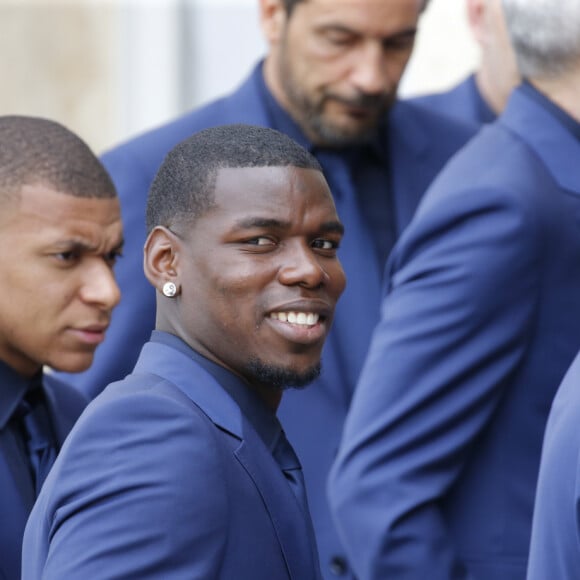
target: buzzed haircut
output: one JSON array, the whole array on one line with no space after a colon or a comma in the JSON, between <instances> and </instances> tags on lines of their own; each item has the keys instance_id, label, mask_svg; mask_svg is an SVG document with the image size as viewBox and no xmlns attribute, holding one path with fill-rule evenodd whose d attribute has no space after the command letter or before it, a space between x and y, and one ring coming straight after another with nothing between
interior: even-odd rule
<instances>
[{"instance_id":1,"label":"buzzed haircut","mask_svg":"<svg viewBox=\"0 0 580 580\"><path fill-rule=\"evenodd\" d=\"M24 185L44 184L61 193L73 196L87 198L115 198L117 195L115 187L108 173L98 158L81 138L58 122L43 118L28 116L0 116L0 201L18 195Z\"/></svg>"},{"instance_id":2,"label":"buzzed haircut","mask_svg":"<svg viewBox=\"0 0 580 580\"><path fill-rule=\"evenodd\" d=\"M191 223L213 206L215 199L215 187L218 171L223 168L276 167L295 167L322 171L320 164L313 155L289 137L273 129L241 124L219 126L203 130L178 144L167 155L157 173L149 191L146 214L146 221L148 233L157 225L169 227L177 223Z\"/></svg>"}]
</instances>

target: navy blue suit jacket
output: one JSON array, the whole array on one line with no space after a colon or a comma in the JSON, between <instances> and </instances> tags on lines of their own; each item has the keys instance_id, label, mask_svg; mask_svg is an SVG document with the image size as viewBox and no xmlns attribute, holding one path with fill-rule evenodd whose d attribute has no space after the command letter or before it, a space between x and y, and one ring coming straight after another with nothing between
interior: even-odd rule
<instances>
[{"instance_id":1,"label":"navy blue suit jacket","mask_svg":"<svg viewBox=\"0 0 580 580\"><path fill-rule=\"evenodd\" d=\"M23 580L59 580L87 578L211 579L318 580L319 574L316 547L308 540L308 523L284 475L269 450L229 394L194 359L166 344L147 342L133 373L122 382L112 384L88 406L67 440L40 493L25 532L23 554Z\"/></svg>"},{"instance_id":2,"label":"navy blue suit jacket","mask_svg":"<svg viewBox=\"0 0 580 580\"><path fill-rule=\"evenodd\" d=\"M580 143L548 110L518 88L498 122L487 126L451 161L426 194L414 218L391 254L387 292L382 304L381 315L346 423L341 448L329 485L331 503L348 551L360 579L381 578L446 580L460 578L515 580L525 577L534 495L544 429L550 405L564 373L580 346Z\"/></svg>"},{"instance_id":3,"label":"navy blue suit jacket","mask_svg":"<svg viewBox=\"0 0 580 580\"><path fill-rule=\"evenodd\" d=\"M329 513L325 492L327 475L335 455L347 410L365 356L372 331L378 319L384 265L377 263L373 249L375 242L364 222L360 205L348 205L344 199L336 197L337 210L347 229L339 254L348 279L347 288L339 303L332 330L323 354L323 377L304 392L285 394L279 412L280 419L302 462L309 494L309 501L320 549L323 572L331 574L329 565L342 567L340 545ZM70 376L81 389L94 393L129 372L140 347L147 339L154 325L154 291L144 277L142 265L142 249L145 238L145 201L148 188L165 154L177 143L193 133L209 126L240 122L265 126L273 126L258 86L262 67L257 67L250 78L233 94L127 143L106 154L103 159L118 188L126 238L124 256L117 265L117 275L123 298L114 313L112 324L90 370L82 376ZM393 220L396 236L400 234L411 218L424 191L448 158L474 133L474 129L440 117L415 105L399 101L389 115L388 137L390 157L391 190L395 214ZM328 175L330 186L339 176Z\"/></svg>"},{"instance_id":4,"label":"navy blue suit jacket","mask_svg":"<svg viewBox=\"0 0 580 580\"><path fill-rule=\"evenodd\" d=\"M22 460L22 453L19 449L12 432L0 429L0 580L20 580L21 545L26 522L36 498L36 494L31 477L28 464ZM86 404L85 398L75 389L48 375L44 375L43 382L49 415L56 434L58 445L61 445Z\"/></svg>"},{"instance_id":5,"label":"navy blue suit jacket","mask_svg":"<svg viewBox=\"0 0 580 580\"><path fill-rule=\"evenodd\" d=\"M580 573L580 519L579 515L580 493L580 354L574 361L560 386L552 406L545 434L534 512L531 543L528 566L528 580L544 580L548 578L556 580L576 580Z\"/></svg>"},{"instance_id":6,"label":"navy blue suit jacket","mask_svg":"<svg viewBox=\"0 0 580 580\"><path fill-rule=\"evenodd\" d=\"M415 103L434 111L463 121L475 123L479 125L492 122L496 119L496 115L484 100L480 93L475 80L475 76L472 74L458 84L447 91L423 95L409 100Z\"/></svg>"}]
</instances>

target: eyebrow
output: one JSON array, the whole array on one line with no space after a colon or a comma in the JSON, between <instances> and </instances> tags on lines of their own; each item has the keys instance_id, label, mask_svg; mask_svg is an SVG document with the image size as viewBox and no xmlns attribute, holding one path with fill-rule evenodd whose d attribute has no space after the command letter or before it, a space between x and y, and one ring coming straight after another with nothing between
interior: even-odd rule
<instances>
[{"instance_id":1,"label":"eyebrow","mask_svg":"<svg viewBox=\"0 0 580 580\"><path fill-rule=\"evenodd\" d=\"M287 221L283 221L271 218L253 217L249 217L240 220L236 222L236 226L242 229L262 228L267 229L267 228L286 229L290 228L291 224ZM325 233L335 233L344 234L344 227L341 222L333 220L333 221L324 222L319 229Z\"/></svg>"},{"instance_id":2,"label":"eyebrow","mask_svg":"<svg viewBox=\"0 0 580 580\"><path fill-rule=\"evenodd\" d=\"M335 32L358 36L367 36L357 29L350 27L347 25L335 23L326 23L320 25L318 28L320 32ZM397 31L394 31L390 34L381 37L382 41L387 41L401 38L414 37L417 35L418 29L417 25Z\"/></svg>"},{"instance_id":3,"label":"eyebrow","mask_svg":"<svg viewBox=\"0 0 580 580\"><path fill-rule=\"evenodd\" d=\"M80 252L78 253L91 252L96 251L96 246L88 244L86 241L74 238L70 239L62 240L55 243L55 248L59 249L61 248L65 248L71 251ZM121 250L124 246L125 240L122 238L116 245L111 248L108 252Z\"/></svg>"},{"instance_id":4,"label":"eyebrow","mask_svg":"<svg viewBox=\"0 0 580 580\"><path fill-rule=\"evenodd\" d=\"M253 217L249 217L238 220L235 224L236 226L242 229L263 228L273 228L286 229L290 227L290 223L286 221L283 221L271 218Z\"/></svg>"}]
</instances>

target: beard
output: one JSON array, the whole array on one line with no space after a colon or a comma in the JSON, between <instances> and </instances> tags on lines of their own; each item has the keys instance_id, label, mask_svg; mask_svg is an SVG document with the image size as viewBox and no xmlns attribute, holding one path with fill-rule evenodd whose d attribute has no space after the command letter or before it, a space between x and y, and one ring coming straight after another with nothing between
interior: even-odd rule
<instances>
[{"instance_id":1,"label":"beard","mask_svg":"<svg viewBox=\"0 0 580 580\"><path fill-rule=\"evenodd\" d=\"M293 388L303 388L315 380L320 375L321 369L321 364L320 362L301 372L286 368L270 365L257 358L253 358L248 362L244 376L251 377L257 382L270 388L278 391Z\"/></svg>"},{"instance_id":2,"label":"beard","mask_svg":"<svg viewBox=\"0 0 580 580\"><path fill-rule=\"evenodd\" d=\"M307 93L301 86L295 75L287 50L282 50L279 68L279 76L282 89L291 107L290 113L301 128L314 144L319 145L338 148L369 143L377 134L378 125L382 116L390 109L395 100L395 95L384 93L378 95L359 92L351 96L347 97L335 94L327 90L318 95ZM355 119L348 125L333 122L331 116L325 113L326 105L332 101L341 103L347 106L366 111L367 115L357 123Z\"/></svg>"}]
</instances>

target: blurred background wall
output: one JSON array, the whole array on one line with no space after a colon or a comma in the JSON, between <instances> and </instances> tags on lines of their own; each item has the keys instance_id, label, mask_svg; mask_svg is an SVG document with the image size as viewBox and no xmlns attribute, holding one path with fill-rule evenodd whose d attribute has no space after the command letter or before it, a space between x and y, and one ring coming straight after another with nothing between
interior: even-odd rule
<instances>
[{"instance_id":1,"label":"blurred background wall","mask_svg":"<svg viewBox=\"0 0 580 580\"><path fill-rule=\"evenodd\" d=\"M32 114L56 119L79 133L95 150L99 152L139 132L163 122L190 108L224 93L235 87L265 50L258 20L257 0L0 0L0 73L2 80L0 95L0 114ZM401 85L400 94L407 96L444 89L458 81L476 65L478 54L467 27L464 0L432 0L422 19L414 55Z\"/></svg>"}]
</instances>

